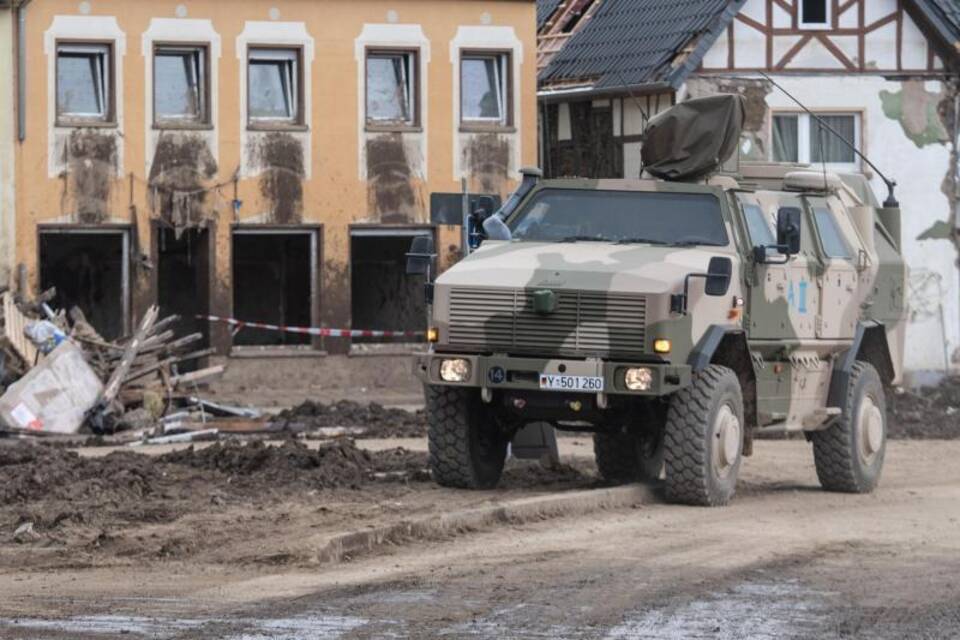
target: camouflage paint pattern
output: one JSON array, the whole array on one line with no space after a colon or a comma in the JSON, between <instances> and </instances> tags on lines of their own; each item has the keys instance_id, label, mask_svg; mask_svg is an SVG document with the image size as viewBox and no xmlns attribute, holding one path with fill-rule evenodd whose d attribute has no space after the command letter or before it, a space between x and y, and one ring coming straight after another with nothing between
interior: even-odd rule
<instances>
[{"instance_id":1,"label":"camouflage paint pattern","mask_svg":"<svg viewBox=\"0 0 960 640\"><path fill-rule=\"evenodd\" d=\"M830 191L789 190L770 187L770 180L750 182L724 175L695 183L652 180L549 180L536 188L712 193L720 201L729 240L726 246L672 247L602 242L563 243L490 241L436 279L432 326L439 330L439 340L429 353L418 357L417 372L429 384L442 384L437 373L440 357L462 353L473 365L471 377L462 385L490 387L485 374L494 366L546 373L607 376L606 394L629 393L617 377L618 366L653 364L656 382L649 394L671 394L678 386L663 385L667 368L685 385L690 379L689 357L700 340L715 324L744 330L757 383L757 424L777 424L796 431L822 428L836 411L827 406L831 377L840 357L852 346L860 323L873 320L884 325L894 371L890 383L900 379L906 309L904 303L906 268L898 249L900 239L884 228L871 202L861 201L865 180L861 175L829 180ZM783 264L756 263L743 209L758 206L774 238L779 207L799 207L802 211L801 251ZM685 275L704 272L713 256L730 257L734 275L726 296L706 296L703 279L691 279L687 314L671 311L671 296L682 291ZM848 250L840 257L828 257L817 217L832 219ZM555 293L556 313L533 316L531 296L545 290ZM643 346L637 349L638 330L621 321L625 308L642 314ZM672 352L661 357L654 353L653 341L662 337L672 341ZM501 389L537 389L533 380L504 381ZM584 331L593 339L600 330L601 339L580 350ZM451 312L451 301L458 296L469 301ZM513 343L505 343L505 327L513 327ZM519 325L524 328L523 341L516 340ZM585 321L582 307L593 313ZM642 297L643 307L629 302Z\"/></svg>"}]
</instances>

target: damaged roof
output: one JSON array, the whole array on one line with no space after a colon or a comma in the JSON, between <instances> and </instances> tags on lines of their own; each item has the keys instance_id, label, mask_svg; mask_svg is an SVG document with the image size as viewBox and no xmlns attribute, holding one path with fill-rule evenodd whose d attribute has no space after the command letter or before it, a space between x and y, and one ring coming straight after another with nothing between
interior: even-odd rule
<instances>
[{"instance_id":1,"label":"damaged roof","mask_svg":"<svg viewBox=\"0 0 960 640\"><path fill-rule=\"evenodd\" d=\"M537 9L540 68L538 76L541 95L566 92L599 93L628 89L642 91L678 89L690 74L700 66L703 57L745 4L744 0L538 0ZM960 68L960 0L905 0L904 5L920 26L939 47L948 66L954 69ZM555 22L569 4L586 16L568 34Z\"/></svg>"},{"instance_id":2,"label":"damaged roof","mask_svg":"<svg viewBox=\"0 0 960 640\"><path fill-rule=\"evenodd\" d=\"M960 66L960 0L910 0L907 4L907 8L922 28L926 27L940 42L946 62L954 67Z\"/></svg>"},{"instance_id":3,"label":"damaged roof","mask_svg":"<svg viewBox=\"0 0 960 640\"><path fill-rule=\"evenodd\" d=\"M597 91L628 87L639 87L653 84L678 89L688 74L698 67L704 55L742 7L746 0L676 0L669 2L662 0L598 0L601 4L589 20L576 31L539 74L540 89L547 90L579 87ZM538 13L541 29L560 3L554 0L538 0Z\"/></svg>"}]
</instances>

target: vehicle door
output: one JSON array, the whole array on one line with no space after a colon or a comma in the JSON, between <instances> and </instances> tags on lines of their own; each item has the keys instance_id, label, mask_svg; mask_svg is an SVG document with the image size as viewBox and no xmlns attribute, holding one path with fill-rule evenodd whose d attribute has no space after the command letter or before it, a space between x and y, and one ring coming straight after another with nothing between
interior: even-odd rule
<instances>
[{"instance_id":1,"label":"vehicle door","mask_svg":"<svg viewBox=\"0 0 960 640\"><path fill-rule=\"evenodd\" d=\"M814 275L810 270L818 267L813 235L806 222L801 229L801 251L784 264L783 256L773 249L767 251L770 262L762 263L751 261L752 274L748 274L751 284L747 308L747 329L750 340L816 339L816 316L819 304L819 292L813 283ZM779 207L803 207L801 200L795 197L784 198L782 193L756 192L738 194L743 214L743 218L751 246L767 246L776 244L776 218Z\"/></svg>"},{"instance_id":2,"label":"vehicle door","mask_svg":"<svg viewBox=\"0 0 960 640\"><path fill-rule=\"evenodd\" d=\"M805 197L817 238L819 258L822 265L822 274L817 281L821 290L819 316L816 335L821 339L853 339L860 310L858 294L859 267L858 260L864 260L866 255L852 222L838 197Z\"/></svg>"}]
</instances>

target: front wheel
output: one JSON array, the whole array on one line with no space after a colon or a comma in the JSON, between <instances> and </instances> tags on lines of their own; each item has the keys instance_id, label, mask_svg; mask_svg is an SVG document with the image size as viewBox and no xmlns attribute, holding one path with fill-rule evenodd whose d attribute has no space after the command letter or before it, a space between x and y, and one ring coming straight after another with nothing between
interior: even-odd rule
<instances>
[{"instance_id":1,"label":"front wheel","mask_svg":"<svg viewBox=\"0 0 960 640\"><path fill-rule=\"evenodd\" d=\"M816 470L821 486L828 491L855 493L868 493L878 485L885 454L887 417L884 388L875 367L866 362L858 361L853 365L841 414L828 429L811 433Z\"/></svg>"},{"instance_id":2,"label":"front wheel","mask_svg":"<svg viewBox=\"0 0 960 640\"><path fill-rule=\"evenodd\" d=\"M734 495L741 461L744 437L744 413L741 387L737 376L733 370L719 365L711 365L693 375L692 385L672 395L668 411L664 434L665 484L666 497L670 502L706 506L726 505Z\"/></svg>"},{"instance_id":3,"label":"front wheel","mask_svg":"<svg viewBox=\"0 0 960 640\"><path fill-rule=\"evenodd\" d=\"M487 406L483 404L478 389L455 387L429 386L426 390L428 430L429 465L433 479L442 486L472 489L487 489L495 487L502 474L509 440L502 432Z\"/></svg>"}]
</instances>

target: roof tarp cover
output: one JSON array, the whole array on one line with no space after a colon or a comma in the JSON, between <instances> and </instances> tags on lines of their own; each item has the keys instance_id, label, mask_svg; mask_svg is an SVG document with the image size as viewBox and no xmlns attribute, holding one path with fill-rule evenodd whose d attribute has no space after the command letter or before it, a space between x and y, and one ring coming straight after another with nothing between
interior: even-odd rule
<instances>
[{"instance_id":1,"label":"roof tarp cover","mask_svg":"<svg viewBox=\"0 0 960 640\"><path fill-rule=\"evenodd\" d=\"M716 96L689 100L678 104L651 120L646 129L641 153L645 171L656 177L669 180L680 180L698 177L717 169L736 151L744 121L745 107L743 98L738 95L721 94Z\"/></svg>"}]
</instances>

